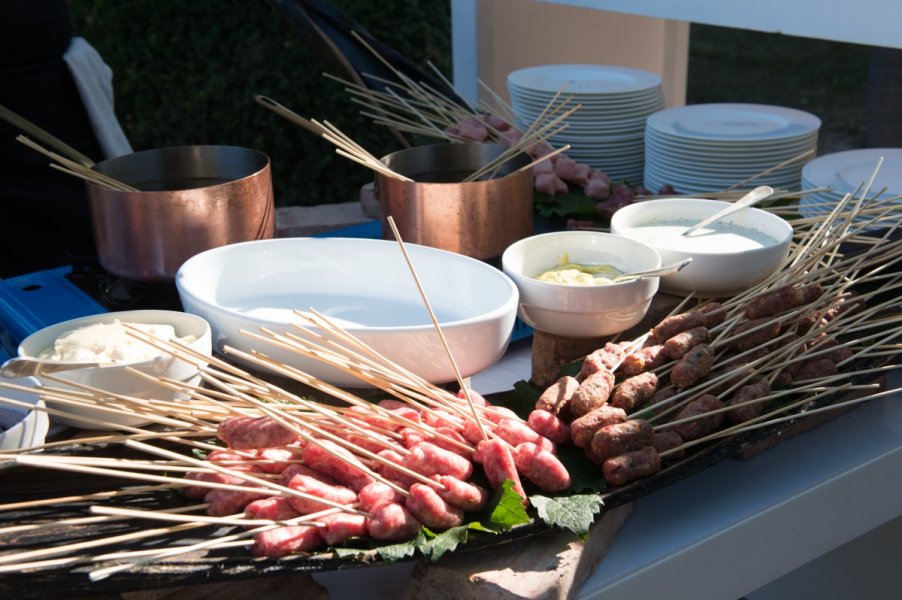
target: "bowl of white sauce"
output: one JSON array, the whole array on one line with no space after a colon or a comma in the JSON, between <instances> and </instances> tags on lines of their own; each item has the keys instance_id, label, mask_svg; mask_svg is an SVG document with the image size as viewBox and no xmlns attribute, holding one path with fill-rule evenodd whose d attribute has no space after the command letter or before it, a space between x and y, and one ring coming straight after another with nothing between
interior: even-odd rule
<instances>
[{"instance_id":1,"label":"bowl of white sauce","mask_svg":"<svg viewBox=\"0 0 902 600\"><path fill-rule=\"evenodd\" d=\"M618 210L611 219L611 232L651 245L661 256L662 262L666 264L692 257L692 262L679 272L661 280L661 291L679 295L694 294L699 297L724 297L740 293L763 281L782 267L788 255L793 233L792 226L785 220L765 210L754 208L743 209L689 236L682 235L689 227L729 206L729 202L695 198L674 198L637 202Z\"/></svg>"},{"instance_id":2,"label":"bowl of white sauce","mask_svg":"<svg viewBox=\"0 0 902 600\"><path fill-rule=\"evenodd\" d=\"M83 429L105 430L124 425L133 427L155 422L164 422L171 402L185 400L187 396L160 382L170 380L193 385L199 383L199 368L212 353L211 326L201 317L177 311L159 310L132 310L104 313L77 318L46 327L26 337L18 346L18 356L62 363L93 363L97 365L60 371L38 376L41 385L47 388L86 392L84 400L76 401L46 399L52 423ZM180 358L162 349L161 342L177 341L187 346L198 358Z\"/></svg>"}]
</instances>

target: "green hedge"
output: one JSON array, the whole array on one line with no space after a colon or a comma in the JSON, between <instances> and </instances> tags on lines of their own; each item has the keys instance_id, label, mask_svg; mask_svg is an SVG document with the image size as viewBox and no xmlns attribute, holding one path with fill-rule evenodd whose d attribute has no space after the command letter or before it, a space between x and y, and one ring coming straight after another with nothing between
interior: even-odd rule
<instances>
[{"instance_id":1,"label":"green hedge","mask_svg":"<svg viewBox=\"0 0 902 600\"><path fill-rule=\"evenodd\" d=\"M401 147L385 128L365 120L340 85L322 76L324 71L345 77L345 73L316 54L299 32L264 0L71 0L74 34L87 38L113 70L117 115L135 150L187 144L223 144L256 148L271 156L277 205L308 205L356 200L360 185L373 179L369 170L334 154L334 146L253 102L254 94L265 94L304 116L333 122L374 154L384 155ZM332 0L335 4L377 38L421 65L430 60L446 73L450 73L450 0L440 2L408 0Z\"/></svg>"}]
</instances>

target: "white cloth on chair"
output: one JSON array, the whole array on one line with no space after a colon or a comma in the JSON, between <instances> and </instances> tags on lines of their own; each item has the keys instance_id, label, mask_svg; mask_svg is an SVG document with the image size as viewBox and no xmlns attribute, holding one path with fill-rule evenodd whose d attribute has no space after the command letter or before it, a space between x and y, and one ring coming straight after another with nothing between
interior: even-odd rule
<instances>
[{"instance_id":1,"label":"white cloth on chair","mask_svg":"<svg viewBox=\"0 0 902 600\"><path fill-rule=\"evenodd\" d=\"M63 57L68 66L80 95L105 158L110 158L133 153L132 148L119 123L114 111L114 100L112 80L113 74L112 70L103 60L99 53L82 37L73 37L69 47Z\"/></svg>"}]
</instances>

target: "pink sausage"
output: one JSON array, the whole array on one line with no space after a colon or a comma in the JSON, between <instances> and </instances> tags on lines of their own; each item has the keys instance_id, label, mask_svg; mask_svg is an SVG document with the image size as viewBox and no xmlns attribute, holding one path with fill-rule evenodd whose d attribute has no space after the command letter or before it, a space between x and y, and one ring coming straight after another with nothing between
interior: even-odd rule
<instances>
[{"instance_id":1,"label":"pink sausage","mask_svg":"<svg viewBox=\"0 0 902 600\"><path fill-rule=\"evenodd\" d=\"M514 453L515 464L519 472L544 492L559 492L568 489L572 483L572 479L563 464L551 453L531 443L526 443L516 446Z\"/></svg>"},{"instance_id":2,"label":"pink sausage","mask_svg":"<svg viewBox=\"0 0 902 600\"><path fill-rule=\"evenodd\" d=\"M466 482L450 476L444 475L438 475L433 477L434 480L440 483L443 487L435 489L439 496L448 503L461 509L467 512L473 512L481 509L485 504L488 498L488 492L483 488L474 484Z\"/></svg>"},{"instance_id":3,"label":"pink sausage","mask_svg":"<svg viewBox=\"0 0 902 600\"><path fill-rule=\"evenodd\" d=\"M472 451L465 448L469 445L462 434L450 428L442 427L436 429L436 433L441 435L449 439L443 439L436 436L430 442L443 449L454 453L468 459L472 455ZM447 440L453 440L464 446L452 443Z\"/></svg>"},{"instance_id":4,"label":"pink sausage","mask_svg":"<svg viewBox=\"0 0 902 600\"><path fill-rule=\"evenodd\" d=\"M337 485L330 485L310 476L297 474L288 482L287 487L296 491L344 505L348 505L357 501L357 494L351 489ZM333 506L315 500L296 496L289 496L288 500L294 510L301 514L307 514L324 510Z\"/></svg>"},{"instance_id":5,"label":"pink sausage","mask_svg":"<svg viewBox=\"0 0 902 600\"><path fill-rule=\"evenodd\" d=\"M229 490L213 489L204 498L204 502L208 503L207 513L212 516L221 516L232 515L243 511L247 505L256 500L267 497L266 495L258 492L231 491Z\"/></svg>"},{"instance_id":6,"label":"pink sausage","mask_svg":"<svg viewBox=\"0 0 902 600\"><path fill-rule=\"evenodd\" d=\"M570 430L568 425L554 414L544 410L537 409L532 411L528 417L527 423L530 428L538 434L557 444L565 443L570 440Z\"/></svg>"},{"instance_id":7,"label":"pink sausage","mask_svg":"<svg viewBox=\"0 0 902 600\"><path fill-rule=\"evenodd\" d=\"M451 505L441 498L433 488L424 484L417 483L411 486L408 496L405 501L406 508L421 522L428 527L435 530L444 530L459 525L463 522L463 513L460 508Z\"/></svg>"},{"instance_id":8,"label":"pink sausage","mask_svg":"<svg viewBox=\"0 0 902 600\"><path fill-rule=\"evenodd\" d=\"M210 482L241 486L245 484L245 480L237 476L216 472L208 472L192 471L185 474L184 479L192 481ZM192 485L183 489L183 494L189 498L198 499L202 499L210 492L217 488L199 485Z\"/></svg>"},{"instance_id":9,"label":"pink sausage","mask_svg":"<svg viewBox=\"0 0 902 600\"><path fill-rule=\"evenodd\" d=\"M494 423L499 423L501 419L507 418L511 419L520 420L519 416L511 409L501 406L489 406L484 412L484 420L487 419Z\"/></svg>"},{"instance_id":10,"label":"pink sausage","mask_svg":"<svg viewBox=\"0 0 902 600\"><path fill-rule=\"evenodd\" d=\"M469 460L459 455L439 447L429 442L422 442L411 448L410 454L404 458L404 466L427 477L438 474L450 475L462 480L467 480L472 475L473 465Z\"/></svg>"},{"instance_id":11,"label":"pink sausage","mask_svg":"<svg viewBox=\"0 0 902 600\"><path fill-rule=\"evenodd\" d=\"M497 436L506 441L511 445L515 447L522 443L533 443L553 453L557 452L553 442L533 430L525 423L518 419L510 419L506 418L500 420L496 432Z\"/></svg>"},{"instance_id":12,"label":"pink sausage","mask_svg":"<svg viewBox=\"0 0 902 600\"><path fill-rule=\"evenodd\" d=\"M415 480L406 474L389 465L384 464L380 462L376 462L373 469L381 476L398 484L405 489L409 487ZM377 455L398 465L403 466L404 458L400 453L387 449L377 453Z\"/></svg>"},{"instance_id":13,"label":"pink sausage","mask_svg":"<svg viewBox=\"0 0 902 600\"><path fill-rule=\"evenodd\" d=\"M462 435L470 444L477 444L483 440L482 432L474 419L468 419L465 425ZM481 418L480 420L483 429L486 433L487 436L496 429L497 424L485 418Z\"/></svg>"},{"instance_id":14,"label":"pink sausage","mask_svg":"<svg viewBox=\"0 0 902 600\"><path fill-rule=\"evenodd\" d=\"M366 517L358 514L342 513L336 513L321 517L317 519L326 525L319 530L325 543L330 546L336 546L351 538L365 536L367 531Z\"/></svg>"},{"instance_id":15,"label":"pink sausage","mask_svg":"<svg viewBox=\"0 0 902 600\"><path fill-rule=\"evenodd\" d=\"M475 406L483 407L489 404L483 396L471 389L468 389L465 396L465 391L462 389L457 392L457 397L463 400L463 404L466 404L466 399L468 395L471 403Z\"/></svg>"},{"instance_id":16,"label":"pink sausage","mask_svg":"<svg viewBox=\"0 0 902 600\"><path fill-rule=\"evenodd\" d=\"M304 447L303 460L310 468L327 475L356 491L375 480L358 458L348 450L329 440L316 440L316 443L309 443ZM335 457L332 453L339 455L344 458Z\"/></svg>"},{"instance_id":17,"label":"pink sausage","mask_svg":"<svg viewBox=\"0 0 902 600\"><path fill-rule=\"evenodd\" d=\"M294 460L295 456L294 452L287 448L264 448L255 450L255 460L268 461L256 464L265 473L275 474L283 472L289 465L289 461Z\"/></svg>"},{"instance_id":18,"label":"pink sausage","mask_svg":"<svg viewBox=\"0 0 902 600\"><path fill-rule=\"evenodd\" d=\"M391 487L385 483L379 481L375 481L361 489L358 495L359 508L365 512L371 512L380 505L393 502L398 503L401 499L401 495Z\"/></svg>"},{"instance_id":19,"label":"pink sausage","mask_svg":"<svg viewBox=\"0 0 902 600\"><path fill-rule=\"evenodd\" d=\"M219 423L217 430L217 437L234 449L243 450L288 445L299 440L299 436L276 421L268 417L256 417L241 416L239 417L231 417Z\"/></svg>"},{"instance_id":20,"label":"pink sausage","mask_svg":"<svg viewBox=\"0 0 902 600\"><path fill-rule=\"evenodd\" d=\"M317 527L309 526L285 526L257 533L254 537L254 543L250 550L253 556L260 557L281 557L290 555L294 553L310 551L321 546L323 542L321 535Z\"/></svg>"},{"instance_id":21,"label":"pink sausage","mask_svg":"<svg viewBox=\"0 0 902 600\"><path fill-rule=\"evenodd\" d=\"M367 531L370 537L377 541L391 541L396 542L409 540L415 537L422 526L421 522L414 517L404 506L398 503L389 503L378 506L367 520Z\"/></svg>"},{"instance_id":22,"label":"pink sausage","mask_svg":"<svg viewBox=\"0 0 902 600\"><path fill-rule=\"evenodd\" d=\"M523 489L509 445L498 439L491 439L479 443L476 454L481 457L484 471L492 487L496 489L500 488L505 480L511 480L515 491L523 497L525 502L526 494Z\"/></svg>"},{"instance_id":23,"label":"pink sausage","mask_svg":"<svg viewBox=\"0 0 902 600\"><path fill-rule=\"evenodd\" d=\"M283 521L298 517L301 515L292 508L287 498L278 496L272 496L255 500L247 505L244 510L246 519L266 519L276 521Z\"/></svg>"}]
</instances>

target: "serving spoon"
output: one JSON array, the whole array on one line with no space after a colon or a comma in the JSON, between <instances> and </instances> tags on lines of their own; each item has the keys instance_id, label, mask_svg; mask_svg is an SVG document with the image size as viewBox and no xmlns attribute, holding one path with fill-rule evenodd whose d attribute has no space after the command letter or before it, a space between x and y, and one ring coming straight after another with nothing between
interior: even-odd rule
<instances>
[{"instance_id":1,"label":"serving spoon","mask_svg":"<svg viewBox=\"0 0 902 600\"><path fill-rule=\"evenodd\" d=\"M729 206L697 223L680 234L683 236L689 236L697 231L742 209L753 205L773 195L774 189L769 186L758 186L734 202Z\"/></svg>"},{"instance_id":2,"label":"serving spoon","mask_svg":"<svg viewBox=\"0 0 902 600\"><path fill-rule=\"evenodd\" d=\"M611 283L619 283L647 277L671 275L681 270L693 260L690 256L681 261L651 269L643 270L619 275L611 279Z\"/></svg>"},{"instance_id":3,"label":"serving spoon","mask_svg":"<svg viewBox=\"0 0 902 600\"><path fill-rule=\"evenodd\" d=\"M7 378L12 378L42 375L40 374L71 370L90 367L95 367L100 364L96 362L69 362L51 361L27 357L16 357L8 360L0 366L0 376Z\"/></svg>"}]
</instances>

